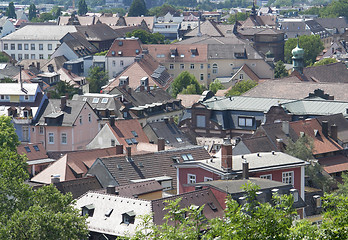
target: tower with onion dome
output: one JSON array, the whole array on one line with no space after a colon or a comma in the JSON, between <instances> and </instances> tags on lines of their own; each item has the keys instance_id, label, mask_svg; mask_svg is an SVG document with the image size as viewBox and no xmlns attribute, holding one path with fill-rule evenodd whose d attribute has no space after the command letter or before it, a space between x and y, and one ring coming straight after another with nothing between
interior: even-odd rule
<instances>
[{"instance_id":1,"label":"tower with onion dome","mask_svg":"<svg viewBox=\"0 0 348 240\"><path fill-rule=\"evenodd\" d=\"M303 49L299 47L299 40L297 44L297 45L292 51L292 55L293 55L292 59L293 67L293 71L295 71L295 70L302 74L303 73L304 61L304 51Z\"/></svg>"}]
</instances>

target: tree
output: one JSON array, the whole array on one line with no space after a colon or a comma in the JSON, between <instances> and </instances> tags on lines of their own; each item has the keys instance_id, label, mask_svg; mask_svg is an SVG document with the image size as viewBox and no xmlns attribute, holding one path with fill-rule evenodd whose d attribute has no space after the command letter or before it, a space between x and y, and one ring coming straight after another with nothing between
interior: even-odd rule
<instances>
[{"instance_id":1,"label":"tree","mask_svg":"<svg viewBox=\"0 0 348 240\"><path fill-rule=\"evenodd\" d=\"M215 79L211 84L210 82L209 89L211 91L215 94L218 90L225 89L225 88L218 79Z\"/></svg>"},{"instance_id":2,"label":"tree","mask_svg":"<svg viewBox=\"0 0 348 240\"><path fill-rule=\"evenodd\" d=\"M324 48L323 44L318 35L310 35L308 36L304 35L299 37L299 43L300 47L304 49L304 66L308 66L314 63L316 60L317 55L321 52ZM293 38L289 38L285 43L284 50L284 56L285 62L290 63L292 62L292 55L291 51L297 46L297 39Z\"/></svg>"},{"instance_id":3,"label":"tree","mask_svg":"<svg viewBox=\"0 0 348 240\"><path fill-rule=\"evenodd\" d=\"M0 63L5 63L9 61L9 57L3 52L0 52Z\"/></svg>"},{"instance_id":4,"label":"tree","mask_svg":"<svg viewBox=\"0 0 348 240\"><path fill-rule=\"evenodd\" d=\"M239 96L246 92L257 85L257 82L256 82L252 80L247 80L245 81L241 81L235 84L226 94L226 96Z\"/></svg>"},{"instance_id":5,"label":"tree","mask_svg":"<svg viewBox=\"0 0 348 240\"><path fill-rule=\"evenodd\" d=\"M188 71L184 71L178 75L174 80L171 86L172 90L172 96L175 98L178 94L183 92L185 94L201 94L203 91L203 86L199 84L194 75L189 73Z\"/></svg>"},{"instance_id":6,"label":"tree","mask_svg":"<svg viewBox=\"0 0 348 240\"><path fill-rule=\"evenodd\" d=\"M37 10L35 4L30 4L29 8L29 12L28 17L30 21L34 18L36 18Z\"/></svg>"},{"instance_id":7,"label":"tree","mask_svg":"<svg viewBox=\"0 0 348 240\"><path fill-rule=\"evenodd\" d=\"M313 66L320 66L329 64L334 63L335 63L338 61L334 58L325 58L319 61L314 63Z\"/></svg>"},{"instance_id":8,"label":"tree","mask_svg":"<svg viewBox=\"0 0 348 240\"><path fill-rule=\"evenodd\" d=\"M0 116L0 214L0 239L27 239L31 240L38 239L83 239L87 237L88 232L86 222L86 218L81 216L78 210L73 208L72 203L73 203L71 194L64 195L59 192L53 185L44 187L35 191L27 184L24 181L28 179L29 175L27 171L26 156L17 154L16 149L19 143L10 117Z\"/></svg>"},{"instance_id":9,"label":"tree","mask_svg":"<svg viewBox=\"0 0 348 240\"><path fill-rule=\"evenodd\" d=\"M88 12L88 8L86 3L85 0L79 0L78 5L78 15L84 15Z\"/></svg>"},{"instance_id":10,"label":"tree","mask_svg":"<svg viewBox=\"0 0 348 240\"><path fill-rule=\"evenodd\" d=\"M55 6L54 6L51 11L51 13L55 19L58 19L59 17L60 15L61 17L62 11L61 7Z\"/></svg>"},{"instance_id":11,"label":"tree","mask_svg":"<svg viewBox=\"0 0 348 240\"><path fill-rule=\"evenodd\" d=\"M7 14L8 18L11 18L16 19L16 15L15 11L14 2L10 2L8 7L6 11L6 16Z\"/></svg>"},{"instance_id":12,"label":"tree","mask_svg":"<svg viewBox=\"0 0 348 240\"><path fill-rule=\"evenodd\" d=\"M162 34L158 33L150 33L146 31L141 29L138 29L131 32L126 33L126 37L134 37L139 38L142 43L145 44L163 44L164 42L164 37Z\"/></svg>"},{"instance_id":13,"label":"tree","mask_svg":"<svg viewBox=\"0 0 348 240\"><path fill-rule=\"evenodd\" d=\"M101 87L105 85L106 84L108 80L108 76L106 72L104 70L97 66L94 67L89 70L87 80L89 83L89 89L91 93L98 93L101 91Z\"/></svg>"},{"instance_id":14,"label":"tree","mask_svg":"<svg viewBox=\"0 0 348 240\"><path fill-rule=\"evenodd\" d=\"M69 95L68 96L70 100L74 94L78 94L79 90L80 89L75 88L71 85L68 83L64 81L60 81L55 85L55 89L50 91L51 95L51 98L56 99L60 99L62 95L63 96Z\"/></svg>"},{"instance_id":15,"label":"tree","mask_svg":"<svg viewBox=\"0 0 348 240\"><path fill-rule=\"evenodd\" d=\"M173 6L166 3L161 6L156 7L149 9L148 14L148 15L153 16L162 16L166 15L169 11L172 15L180 13L179 12L178 9L177 9Z\"/></svg>"},{"instance_id":16,"label":"tree","mask_svg":"<svg viewBox=\"0 0 348 240\"><path fill-rule=\"evenodd\" d=\"M276 64L274 70L274 77L277 78L282 78L288 76L288 73L283 62L280 59Z\"/></svg>"},{"instance_id":17,"label":"tree","mask_svg":"<svg viewBox=\"0 0 348 240\"><path fill-rule=\"evenodd\" d=\"M235 21L244 21L249 17L249 13L245 12L246 13L240 12L236 12L238 13L229 16L228 20L227 20L229 24L233 24L237 22Z\"/></svg>"},{"instance_id":18,"label":"tree","mask_svg":"<svg viewBox=\"0 0 348 240\"><path fill-rule=\"evenodd\" d=\"M312 151L313 153L313 140L306 136L307 135L302 135L296 142L294 142L290 139L289 138L289 143L286 147L285 153L286 153L297 158L307 161L314 158L313 157Z\"/></svg>"},{"instance_id":19,"label":"tree","mask_svg":"<svg viewBox=\"0 0 348 240\"><path fill-rule=\"evenodd\" d=\"M144 16L147 14L147 10L146 5L144 0L133 0L133 1L129 9L128 14L129 17L136 17L144 15Z\"/></svg>"}]
</instances>

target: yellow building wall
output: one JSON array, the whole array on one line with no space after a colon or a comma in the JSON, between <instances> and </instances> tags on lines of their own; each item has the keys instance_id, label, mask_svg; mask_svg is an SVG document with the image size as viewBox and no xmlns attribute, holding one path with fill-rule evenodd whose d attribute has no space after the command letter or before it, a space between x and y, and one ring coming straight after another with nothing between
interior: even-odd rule
<instances>
[{"instance_id":1,"label":"yellow building wall","mask_svg":"<svg viewBox=\"0 0 348 240\"><path fill-rule=\"evenodd\" d=\"M10 102L19 102L19 95L11 95L10 98Z\"/></svg>"}]
</instances>

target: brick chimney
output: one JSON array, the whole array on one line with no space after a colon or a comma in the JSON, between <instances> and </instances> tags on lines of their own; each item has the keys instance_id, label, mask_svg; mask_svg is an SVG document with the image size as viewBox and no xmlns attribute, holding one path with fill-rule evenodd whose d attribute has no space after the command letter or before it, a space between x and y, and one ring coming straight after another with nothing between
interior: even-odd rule
<instances>
[{"instance_id":1,"label":"brick chimney","mask_svg":"<svg viewBox=\"0 0 348 240\"><path fill-rule=\"evenodd\" d=\"M106 189L106 193L111 194L115 194L115 186L113 185L108 185Z\"/></svg>"},{"instance_id":2,"label":"brick chimney","mask_svg":"<svg viewBox=\"0 0 348 240\"><path fill-rule=\"evenodd\" d=\"M51 175L51 183L53 184L61 182L60 181L60 175L58 174L54 174L56 175Z\"/></svg>"},{"instance_id":3,"label":"brick chimney","mask_svg":"<svg viewBox=\"0 0 348 240\"><path fill-rule=\"evenodd\" d=\"M61 98L61 102L60 107L61 111L65 111L64 110L66 106L67 100L66 96L62 96Z\"/></svg>"},{"instance_id":4,"label":"brick chimney","mask_svg":"<svg viewBox=\"0 0 348 240\"><path fill-rule=\"evenodd\" d=\"M276 146L279 151L284 152L285 148L284 144L283 139L276 139Z\"/></svg>"},{"instance_id":5,"label":"brick chimney","mask_svg":"<svg viewBox=\"0 0 348 240\"><path fill-rule=\"evenodd\" d=\"M126 151L127 159L130 160L131 160L131 147L126 147Z\"/></svg>"},{"instance_id":6,"label":"brick chimney","mask_svg":"<svg viewBox=\"0 0 348 240\"><path fill-rule=\"evenodd\" d=\"M330 131L330 136L333 140L337 142L338 138L338 126L334 124L332 126L331 124Z\"/></svg>"},{"instance_id":7,"label":"brick chimney","mask_svg":"<svg viewBox=\"0 0 348 240\"><path fill-rule=\"evenodd\" d=\"M325 137L328 137L328 121L322 121L322 132Z\"/></svg>"},{"instance_id":8,"label":"brick chimney","mask_svg":"<svg viewBox=\"0 0 348 240\"><path fill-rule=\"evenodd\" d=\"M116 145L116 155L121 154L123 154L123 145Z\"/></svg>"},{"instance_id":9,"label":"brick chimney","mask_svg":"<svg viewBox=\"0 0 348 240\"><path fill-rule=\"evenodd\" d=\"M115 118L114 117L110 117L109 119L109 123L111 127L114 127L115 125Z\"/></svg>"},{"instance_id":10,"label":"brick chimney","mask_svg":"<svg viewBox=\"0 0 348 240\"><path fill-rule=\"evenodd\" d=\"M158 138L158 145L157 143L158 147L158 151L162 151L165 150L165 139L163 138Z\"/></svg>"},{"instance_id":11,"label":"brick chimney","mask_svg":"<svg viewBox=\"0 0 348 240\"><path fill-rule=\"evenodd\" d=\"M221 166L225 171L229 171L228 172L232 170L232 148L231 139L227 138L225 138L223 143L221 146Z\"/></svg>"},{"instance_id":12,"label":"brick chimney","mask_svg":"<svg viewBox=\"0 0 348 240\"><path fill-rule=\"evenodd\" d=\"M249 163L245 160L247 159L243 160L242 165L242 178L245 179L249 179Z\"/></svg>"}]
</instances>

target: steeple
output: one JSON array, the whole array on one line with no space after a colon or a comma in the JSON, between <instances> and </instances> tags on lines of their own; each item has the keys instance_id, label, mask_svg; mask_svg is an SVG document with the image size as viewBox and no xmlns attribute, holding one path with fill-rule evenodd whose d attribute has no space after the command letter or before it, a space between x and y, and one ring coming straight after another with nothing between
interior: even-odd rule
<instances>
[{"instance_id":1,"label":"steeple","mask_svg":"<svg viewBox=\"0 0 348 240\"><path fill-rule=\"evenodd\" d=\"M303 73L304 61L303 62L304 56L304 51L303 49L299 47L299 38L298 41L297 45L292 51L292 55L293 55L292 59L293 65L293 71L295 71L295 70L302 74Z\"/></svg>"}]
</instances>

